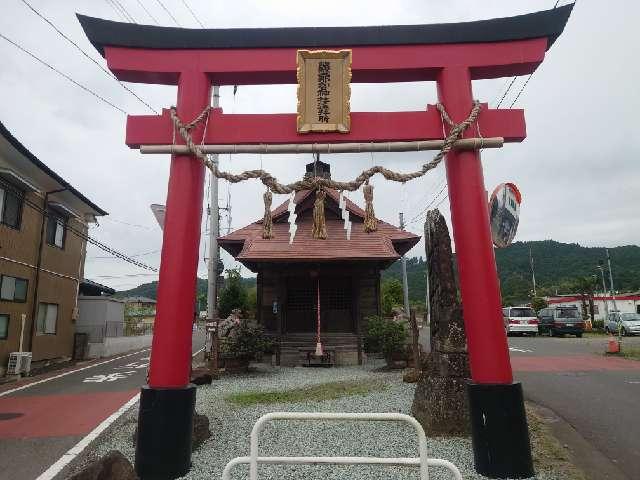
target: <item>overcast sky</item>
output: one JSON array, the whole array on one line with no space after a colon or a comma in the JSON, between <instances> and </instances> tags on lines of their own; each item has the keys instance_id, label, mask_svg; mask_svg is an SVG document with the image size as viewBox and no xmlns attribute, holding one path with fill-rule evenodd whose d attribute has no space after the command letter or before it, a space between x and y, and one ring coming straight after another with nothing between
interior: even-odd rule
<instances>
[{"instance_id":1,"label":"overcast sky","mask_svg":"<svg viewBox=\"0 0 640 480\"><path fill-rule=\"evenodd\" d=\"M516 182L523 195L520 224L516 240L552 239L589 246L640 244L639 193L640 172L638 122L640 65L637 60L637 20L640 16L640 2L579 0L566 28L514 106L525 109L528 138L522 143L482 153L487 190L504 181ZM91 236L150 265L159 266L162 237L148 205L165 202L169 162L169 156L142 156L124 145L125 116L89 95L0 39L0 120L30 150L84 194L111 214L90 230ZM207 27L337 26L455 22L514 15L552 8L556 0L521 1L427 0L415 1L323 0L321 10L316 2L241 0L186 0ZM2 0L1 32L131 114L149 114L148 110L66 42L19 0ZM399 211L403 208L411 231L421 233L422 217L415 218L432 200L448 218L448 203L443 194L433 200L444 184L443 166L404 187L376 177L374 199L377 216L396 225ZM352 111L419 110L436 102L435 84L422 82L405 84L353 85ZM74 12L121 21L110 0L27 0L102 64L106 63L86 40ZM234 99L231 86L220 89L223 111L241 113L294 112L296 104L295 86L240 87ZM90 246L84 276L121 290L158 278ZM262 185L255 181L231 186L232 228L238 228L262 217ZM300 177L311 156L264 156L261 163L284 183ZM372 163L370 154L329 157L334 179L350 179ZM374 154L373 163L411 172L431 157L430 153ZM175 104L176 88L145 85L129 86L157 109ZM494 107L506 88L507 79L474 82L474 96ZM181 0L161 0L182 26L194 28L198 25ZM259 156L221 157L222 166L235 172L261 166ZM136 0L118 0L138 23L154 23ZM140 0L161 25L175 25L157 0ZM502 107L510 107L526 78L517 79ZM200 250L199 275L206 276L204 242ZM225 206L229 185L220 182L220 198ZM422 241L410 254L423 256ZM286 199L275 195L274 207ZM362 205L361 193L351 196Z\"/></svg>"}]
</instances>

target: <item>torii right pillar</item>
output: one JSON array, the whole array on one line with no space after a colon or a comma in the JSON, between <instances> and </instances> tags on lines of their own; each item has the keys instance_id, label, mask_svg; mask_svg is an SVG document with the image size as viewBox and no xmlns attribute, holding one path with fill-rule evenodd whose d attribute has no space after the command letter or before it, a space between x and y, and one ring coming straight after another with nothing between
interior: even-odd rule
<instances>
[{"instance_id":1,"label":"torii right pillar","mask_svg":"<svg viewBox=\"0 0 640 480\"><path fill-rule=\"evenodd\" d=\"M501 297L490 229L487 193L485 187L479 150L452 150L445 159L451 215L457 262L472 381L468 385L468 391L475 465L477 472L493 478L515 477L522 478L534 475L528 431L521 383L513 383L508 345L502 317ZM473 101L471 75L468 67L448 67L441 70L437 79L438 97L453 121L460 122L468 115ZM464 133L466 137L478 136L475 124Z\"/></svg>"}]
</instances>

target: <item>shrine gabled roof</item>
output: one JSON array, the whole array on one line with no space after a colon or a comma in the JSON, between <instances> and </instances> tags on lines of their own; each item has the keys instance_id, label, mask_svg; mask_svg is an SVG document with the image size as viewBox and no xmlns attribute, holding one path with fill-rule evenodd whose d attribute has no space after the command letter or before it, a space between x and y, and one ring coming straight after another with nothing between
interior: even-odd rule
<instances>
[{"instance_id":1,"label":"shrine gabled roof","mask_svg":"<svg viewBox=\"0 0 640 480\"><path fill-rule=\"evenodd\" d=\"M77 14L78 18L87 36L96 49L103 55L106 46L151 49L230 49L263 48L312 48L358 46L473 43L509 41L548 37L548 49L564 29L574 4L569 4L555 9L515 16L468 22L414 25L365 26L341 27L247 28L213 29L191 29L116 22Z\"/></svg>"},{"instance_id":2,"label":"shrine gabled roof","mask_svg":"<svg viewBox=\"0 0 640 480\"><path fill-rule=\"evenodd\" d=\"M289 242L289 224L284 217L288 215L288 200L272 211L274 239L262 239L262 221L257 221L218 239L219 244L239 261L245 263L270 262L323 261L377 261L388 263L398 259L419 241L420 236L400 229L379 219L377 231L368 233L364 231L363 217L365 212L353 202L347 200L347 208L352 216L352 225L351 238L347 239L342 220L326 216L327 240L315 240L312 235L312 218L301 214L313 207L313 199L306 199L314 192L302 191L296 194L295 202L298 207L297 231L291 244ZM327 202L338 203L338 192L327 189Z\"/></svg>"}]
</instances>

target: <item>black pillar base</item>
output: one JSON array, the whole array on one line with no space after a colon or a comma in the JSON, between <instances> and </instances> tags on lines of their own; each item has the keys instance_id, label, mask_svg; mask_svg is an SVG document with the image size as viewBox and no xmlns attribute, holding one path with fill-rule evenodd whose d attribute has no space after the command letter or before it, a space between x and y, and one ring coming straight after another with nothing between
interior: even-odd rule
<instances>
[{"instance_id":1,"label":"black pillar base","mask_svg":"<svg viewBox=\"0 0 640 480\"><path fill-rule=\"evenodd\" d=\"M529 436L521 384L482 384L468 383L468 389L475 467L477 472L490 478L526 478L534 475Z\"/></svg>"},{"instance_id":2,"label":"black pillar base","mask_svg":"<svg viewBox=\"0 0 640 480\"><path fill-rule=\"evenodd\" d=\"M191 457L193 422L196 393L196 386L191 384L183 388L154 388L147 386L142 387L141 392L135 462L135 469L138 476L143 480L168 480L183 476L189 471L191 464Z\"/></svg>"}]
</instances>

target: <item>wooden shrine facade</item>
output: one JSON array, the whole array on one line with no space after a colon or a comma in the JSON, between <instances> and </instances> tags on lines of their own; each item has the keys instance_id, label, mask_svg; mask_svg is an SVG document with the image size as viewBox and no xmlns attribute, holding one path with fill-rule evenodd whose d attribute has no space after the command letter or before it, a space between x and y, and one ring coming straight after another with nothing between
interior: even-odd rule
<instances>
[{"instance_id":1,"label":"wooden shrine facade","mask_svg":"<svg viewBox=\"0 0 640 480\"><path fill-rule=\"evenodd\" d=\"M339 193L328 189L325 201L325 218L328 238L322 241L312 238L313 211L315 192L301 191L294 197L297 231L290 244L288 200L272 211L274 239L262 239L262 221L258 221L218 239L220 246L257 275L257 317L268 333L277 339L280 345L280 364L294 364L298 361L300 349L309 348L316 343L318 285L320 292L320 321L323 344L336 351L336 359L338 364L351 364L361 361L362 334L366 329L366 318L381 314L380 295L380 273L417 243L420 237L379 220L377 231L366 233L363 226L364 210L347 199L346 205L352 225L348 240L339 204ZM321 174L328 175L328 165L318 162L325 169Z\"/></svg>"}]
</instances>

